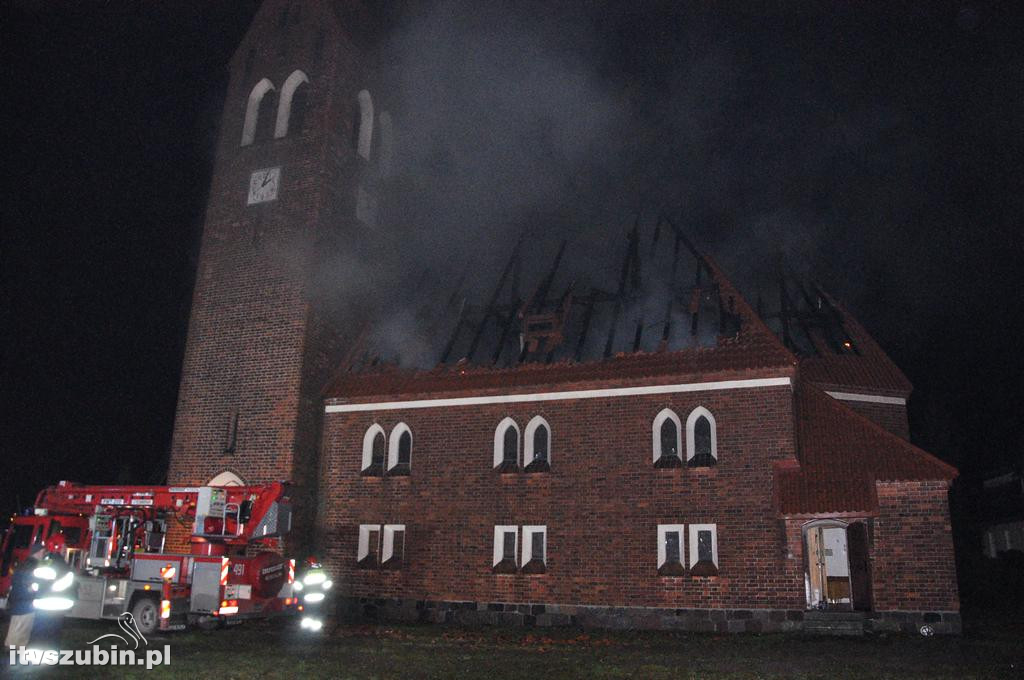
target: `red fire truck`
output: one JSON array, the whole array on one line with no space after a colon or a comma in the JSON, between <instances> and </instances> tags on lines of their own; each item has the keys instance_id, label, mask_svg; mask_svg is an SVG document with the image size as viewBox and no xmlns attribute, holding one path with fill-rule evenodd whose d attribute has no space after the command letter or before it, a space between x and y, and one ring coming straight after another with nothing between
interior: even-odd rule
<instances>
[{"instance_id":1,"label":"red fire truck","mask_svg":"<svg viewBox=\"0 0 1024 680\"><path fill-rule=\"evenodd\" d=\"M60 533L65 539L65 557L75 574L77 597L68 599L68 616L92 619L117 619L129 611L143 635L158 629L181 629L191 624L208 625L301 612L302 608L292 591L295 563L274 550L291 528L291 507L286 483L272 483L264 486L196 487L90 486L61 482L40 492L31 511L13 518L0 543L0 606L5 606L14 567L29 554L32 546ZM164 552L167 535L176 533L189 536L190 551L175 553Z\"/></svg>"}]
</instances>

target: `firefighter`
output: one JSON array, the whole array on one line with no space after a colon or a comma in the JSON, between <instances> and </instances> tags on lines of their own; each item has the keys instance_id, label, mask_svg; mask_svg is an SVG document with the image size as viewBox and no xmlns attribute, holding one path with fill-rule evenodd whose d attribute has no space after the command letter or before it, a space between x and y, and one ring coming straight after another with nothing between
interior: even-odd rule
<instances>
[{"instance_id":1,"label":"firefighter","mask_svg":"<svg viewBox=\"0 0 1024 680\"><path fill-rule=\"evenodd\" d=\"M321 630L325 622L329 592L333 584L319 560L314 556L310 556L306 561L302 570L296 577L293 588L303 606L302 628L315 632Z\"/></svg>"},{"instance_id":2,"label":"firefighter","mask_svg":"<svg viewBox=\"0 0 1024 680\"><path fill-rule=\"evenodd\" d=\"M16 647L27 647L33 627L35 610L33 604L35 593L32 588L34 582L33 573L45 555L45 550L43 544L37 544L26 559L21 562L13 573L8 602L8 611L10 618L5 641L5 648Z\"/></svg>"},{"instance_id":3,"label":"firefighter","mask_svg":"<svg viewBox=\"0 0 1024 680\"><path fill-rule=\"evenodd\" d=\"M74 575L64 558L65 542L63 535L57 534L47 540L45 546L45 556L33 570L33 605L35 612L35 619L32 631L32 647L39 649L59 649L61 632L65 615L73 606L75 597Z\"/></svg>"}]
</instances>

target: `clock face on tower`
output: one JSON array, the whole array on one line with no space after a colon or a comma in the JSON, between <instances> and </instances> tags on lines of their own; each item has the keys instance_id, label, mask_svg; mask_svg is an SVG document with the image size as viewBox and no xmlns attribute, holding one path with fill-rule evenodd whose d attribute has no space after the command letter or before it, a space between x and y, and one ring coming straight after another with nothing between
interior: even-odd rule
<instances>
[{"instance_id":1,"label":"clock face on tower","mask_svg":"<svg viewBox=\"0 0 1024 680\"><path fill-rule=\"evenodd\" d=\"M250 179L247 204L251 205L264 202L272 201L277 199L280 180L280 167L274 167L256 170L252 172Z\"/></svg>"}]
</instances>

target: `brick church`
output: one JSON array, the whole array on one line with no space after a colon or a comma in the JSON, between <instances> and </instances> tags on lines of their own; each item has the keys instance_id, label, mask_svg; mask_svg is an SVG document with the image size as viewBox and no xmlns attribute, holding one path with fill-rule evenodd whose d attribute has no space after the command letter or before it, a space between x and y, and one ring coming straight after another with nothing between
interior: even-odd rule
<instances>
[{"instance_id":1,"label":"brick church","mask_svg":"<svg viewBox=\"0 0 1024 680\"><path fill-rule=\"evenodd\" d=\"M379 256L380 214L390 181L393 123L373 52L381 31L379 17L354 2L266 0L233 58L200 254L167 481L178 486L291 480L295 488L295 549L318 551L334 575L344 602L358 613L405 620L582 625L733 631L808 630L830 617L867 628L959 632L960 620L947 494L957 471L909 442L906 403L912 386L862 326L819 285L783 276L771 295L751 301L667 216L635 228L621 246L621 267L609 281L564 276L564 245L538 278L520 283L521 248L515 246L478 307L446 294L425 301L420 320L439 339L436 360L428 367L407 366L373 344L374 314L317 291L327 263L342 245L350 257Z\"/></svg>"}]
</instances>

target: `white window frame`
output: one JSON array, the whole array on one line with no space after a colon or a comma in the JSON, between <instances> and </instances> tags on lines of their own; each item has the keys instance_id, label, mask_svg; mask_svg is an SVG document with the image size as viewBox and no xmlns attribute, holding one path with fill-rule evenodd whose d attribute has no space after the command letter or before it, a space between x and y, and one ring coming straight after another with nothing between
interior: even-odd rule
<instances>
[{"instance_id":1,"label":"white window frame","mask_svg":"<svg viewBox=\"0 0 1024 680\"><path fill-rule=\"evenodd\" d=\"M391 470L398 464L399 444L400 438L403 433L408 433L410 438L410 451L409 466L411 471L412 448L413 440L411 430L406 423L401 422L394 426L388 439L387 470Z\"/></svg>"},{"instance_id":2,"label":"white window frame","mask_svg":"<svg viewBox=\"0 0 1024 680\"><path fill-rule=\"evenodd\" d=\"M367 430L363 437L362 459L361 472L366 470L372 465L373 443L376 434L380 433L387 441L387 434L381 426L377 423L373 423Z\"/></svg>"},{"instance_id":3,"label":"white window frame","mask_svg":"<svg viewBox=\"0 0 1024 680\"><path fill-rule=\"evenodd\" d=\"M547 461L550 466L551 462L552 434L550 425L542 416L538 415L532 418L528 423L525 429L523 439L523 463L524 467L529 465L533 461L534 455L534 445L533 438L536 431L539 427L543 427L547 430L548 438L548 450Z\"/></svg>"},{"instance_id":4,"label":"white window frame","mask_svg":"<svg viewBox=\"0 0 1024 680\"><path fill-rule=\"evenodd\" d=\"M357 154L367 161L370 160L374 129L374 109L372 97L368 90L363 89L357 95L357 100L359 108L360 118L360 124L357 142Z\"/></svg>"},{"instance_id":5,"label":"white window frame","mask_svg":"<svg viewBox=\"0 0 1024 680\"><path fill-rule=\"evenodd\" d=\"M394 543L395 533L399 531L403 532L402 538L403 546L403 560L405 555L404 546L406 534L404 533L406 529L405 524L388 524L383 526L382 535L381 557L380 560L382 565L392 558L394 551Z\"/></svg>"},{"instance_id":6,"label":"white window frame","mask_svg":"<svg viewBox=\"0 0 1024 680\"><path fill-rule=\"evenodd\" d=\"M672 409L666 408L660 411L655 417L652 424L653 442L652 450L653 452L653 461L656 462L661 458L662 452L660 431L662 425L666 419L671 419L676 425L677 444L676 448L681 460L682 444L682 424L677 414Z\"/></svg>"},{"instance_id":7,"label":"white window frame","mask_svg":"<svg viewBox=\"0 0 1024 680\"><path fill-rule=\"evenodd\" d=\"M717 425L713 414L706 408L702 406L697 406L689 415L686 422L686 460L689 461L695 456L695 448L694 431L696 422L699 417L703 416L707 418L710 424L711 444L711 455L717 462Z\"/></svg>"},{"instance_id":8,"label":"white window frame","mask_svg":"<svg viewBox=\"0 0 1024 680\"><path fill-rule=\"evenodd\" d=\"M710 530L712 537L712 556L714 565L717 569L719 565L718 552L718 545L716 524L689 524L689 557L690 555L689 564L691 568L698 562L698 544L697 540L698 532L704 530Z\"/></svg>"},{"instance_id":9,"label":"white window frame","mask_svg":"<svg viewBox=\"0 0 1024 680\"><path fill-rule=\"evenodd\" d=\"M291 106L294 93L300 85L309 83L309 78L302 70L297 70L292 72L282 86L279 99L274 136L275 140L287 136L291 114Z\"/></svg>"},{"instance_id":10,"label":"white window frame","mask_svg":"<svg viewBox=\"0 0 1024 680\"><path fill-rule=\"evenodd\" d=\"M516 461L518 466L522 444L522 439L521 432L515 420L510 417L506 417L500 421L495 430L494 441L493 469L499 467L504 460L503 453L504 434L508 426L515 428L517 435L517 440Z\"/></svg>"},{"instance_id":11,"label":"white window frame","mask_svg":"<svg viewBox=\"0 0 1024 680\"><path fill-rule=\"evenodd\" d=\"M515 533L516 538L513 544L514 555L512 556L514 563L518 565L518 551L519 529L518 525L495 525L494 530L494 534L492 562L492 567L497 565L506 557L503 553L503 534L510 531Z\"/></svg>"},{"instance_id":12,"label":"white window frame","mask_svg":"<svg viewBox=\"0 0 1024 680\"><path fill-rule=\"evenodd\" d=\"M371 531L378 531L378 542L380 539L381 533L381 525L377 524L360 524L359 529L357 556L357 561L361 562L369 555L369 537ZM380 555L379 550L377 555Z\"/></svg>"},{"instance_id":13,"label":"white window frame","mask_svg":"<svg viewBox=\"0 0 1024 680\"><path fill-rule=\"evenodd\" d=\"M666 563L667 555L665 544L665 538L668 533L675 532L679 534L680 556L680 565L686 565L686 555L684 539L685 537L685 524L659 524L657 528L658 534L657 566L659 569Z\"/></svg>"},{"instance_id":14,"label":"white window frame","mask_svg":"<svg viewBox=\"0 0 1024 680\"><path fill-rule=\"evenodd\" d=\"M522 548L520 552L522 556L520 567L525 566L532 558L532 536L536 533L542 533L544 537L543 541L544 549L543 562L546 567L546 562L548 554L547 539L547 529L546 525L524 525L522 528Z\"/></svg>"},{"instance_id":15,"label":"white window frame","mask_svg":"<svg viewBox=\"0 0 1024 680\"><path fill-rule=\"evenodd\" d=\"M246 146L250 145L254 142L257 128L260 105L267 92L272 92L276 89L271 81L266 78L262 78L253 88L249 94L243 127L242 137L240 146Z\"/></svg>"}]
</instances>

